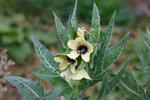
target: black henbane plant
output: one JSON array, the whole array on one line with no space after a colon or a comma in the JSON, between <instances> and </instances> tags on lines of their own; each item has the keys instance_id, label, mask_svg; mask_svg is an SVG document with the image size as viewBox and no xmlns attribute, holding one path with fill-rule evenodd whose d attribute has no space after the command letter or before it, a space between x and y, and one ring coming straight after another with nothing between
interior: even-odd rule
<instances>
[{"instance_id":1,"label":"black henbane plant","mask_svg":"<svg viewBox=\"0 0 150 100\"><path fill-rule=\"evenodd\" d=\"M134 45L135 45L135 49L140 60L142 64L143 65L137 68L142 72L143 76L146 79L144 80L142 79L138 80L134 78L134 77L130 71L125 73L125 77L121 79L120 84L120 88L124 93L126 95L126 99L129 100L149 100L150 98L150 31L148 28L146 34L143 32L139 32L139 34L142 40L143 45L146 45L142 48L139 48L139 46L136 42ZM136 82L139 81L138 83Z\"/></svg>"},{"instance_id":2,"label":"black henbane plant","mask_svg":"<svg viewBox=\"0 0 150 100\"><path fill-rule=\"evenodd\" d=\"M55 13L54 14L55 22L57 31L63 46L61 49L64 52L54 55L52 55L47 48L43 46L40 42L33 37L33 42L37 53L41 61L43 66L40 70L31 72L42 79L49 81L54 87L50 90L46 90L46 93L40 83L34 81L30 79L23 78L15 76L7 76L5 77L10 83L16 87L24 100L53 100L57 97L64 96L66 100L87 100L90 98L84 95L84 91L85 91L90 87L94 85L99 81L103 81L102 87L96 100L100 100L114 88L116 87L125 71L128 61L124 65L118 74L111 80L107 80L106 74L111 64L115 61L122 51L126 43L128 36L128 34L120 41L115 45L109 48L108 46L111 40L112 32L112 28L114 23L116 12L113 15L111 19L107 29L105 32L101 30L99 12L96 5L94 3L92 22L90 32L88 32L78 27L76 15L77 2L76 1L72 15L70 16L68 30L64 26L59 19Z\"/></svg>"}]
</instances>

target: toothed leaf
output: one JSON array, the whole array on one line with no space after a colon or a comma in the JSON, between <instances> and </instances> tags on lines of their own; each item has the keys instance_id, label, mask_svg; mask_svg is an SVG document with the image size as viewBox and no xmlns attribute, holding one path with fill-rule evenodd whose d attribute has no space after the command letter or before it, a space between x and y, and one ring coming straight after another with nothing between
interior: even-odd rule
<instances>
[{"instance_id":1,"label":"toothed leaf","mask_svg":"<svg viewBox=\"0 0 150 100\"><path fill-rule=\"evenodd\" d=\"M54 17L57 31L58 34L64 48L68 47L67 46L67 43L69 39L67 30L66 29L64 25L63 25L58 17L54 11L53 13Z\"/></svg>"},{"instance_id":2,"label":"toothed leaf","mask_svg":"<svg viewBox=\"0 0 150 100\"><path fill-rule=\"evenodd\" d=\"M15 87L17 88L23 99L24 100L42 100L40 99L43 95L44 97L44 92L43 88L39 83L34 81L30 79L20 77L16 76L5 76L4 78L10 82L8 83L10 83Z\"/></svg>"}]
</instances>

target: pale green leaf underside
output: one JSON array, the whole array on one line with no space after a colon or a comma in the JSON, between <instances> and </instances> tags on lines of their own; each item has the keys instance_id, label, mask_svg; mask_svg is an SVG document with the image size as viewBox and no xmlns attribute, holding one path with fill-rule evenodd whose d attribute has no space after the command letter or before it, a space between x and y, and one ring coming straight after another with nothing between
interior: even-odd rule
<instances>
[{"instance_id":1,"label":"pale green leaf underside","mask_svg":"<svg viewBox=\"0 0 150 100\"><path fill-rule=\"evenodd\" d=\"M37 40L33 37L32 38L36 52L38 55L43 65L49 69L53 71L55 71L57 68L57 63L55 62L53 57L49 50Z\"/></svg>"},{"instance_id":2,"label":"pale green leaf underside","mask_svg":"<svg viewBox=\"0 0 150 100\"><path fill-rule=\"evenodd\" d=\"M24 100L42 100L40 99L44 94L43 87L37 82L34 81L30 79L18 77L19 76L5 76L4 78L10 82L11 84L17 88L23 99Z\"/></svg>"}]
</instances>

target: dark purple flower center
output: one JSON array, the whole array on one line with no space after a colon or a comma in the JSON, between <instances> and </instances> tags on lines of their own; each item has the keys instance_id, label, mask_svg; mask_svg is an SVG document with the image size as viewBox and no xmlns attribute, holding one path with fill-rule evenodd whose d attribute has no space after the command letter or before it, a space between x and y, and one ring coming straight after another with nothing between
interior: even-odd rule
<instances>
[{"instance_id":1,"label":"dark purple flower center","mask_svg":"<svg viewBox=\"0 0 150 100\"><path fill-rule=\"evenodd\" d=\"M80 54L85 54L88 50L87 46L83 45L82 45L77 48L77 52Z\"/></svg>"},{"instance_id":2,"label":"dark purple flower center","mask_svg":"<svg viewBox=\"0 0 150 100\"><path fill-rule=\"evenodd\" d=\"M75 63L75 60L68 57L67 58L67 62L73 64Z\"/></svg>"}]
</instances>

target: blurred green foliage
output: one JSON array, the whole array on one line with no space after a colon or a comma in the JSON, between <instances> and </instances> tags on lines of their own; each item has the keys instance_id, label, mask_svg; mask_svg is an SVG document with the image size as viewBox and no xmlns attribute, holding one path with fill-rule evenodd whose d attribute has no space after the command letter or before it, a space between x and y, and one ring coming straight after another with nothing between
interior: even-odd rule
<instances>
[{"instance_id":1,"label":"blurred green foliage","mask_svg":"<svg viewBox=\"0 0 150 100\"><path fill-rule=\"evenodd\" d=\"M70 11L71 13L73 9L72 4L73 6L74 0L22 0L1 0L0 3L0 45L4 47L8 48L8 53L10 57L14 60L18 62L22 62L23 61L32 53L33 49L32 50L31 35L32 33L36 34L35 36L42 42L46 43L47 44L54 44L58 42L56 38L55 32L54 29L49 30L47 27L45 31L45 26L41 25L44 21L44 24L53 23L52 17L52 12L53 10L57 12L57 11L61 12L59 14L64 21L65 23L69 16ZM93 7L93 2L95 2L100 10L100 14L103 21L100 22L103 24L108 24L110 16L111 16L115 9L117 11L118 17L116 23L116 24L121 25L129 26L129 27L134 25L134 22L136 18L134 14L129 9L128 4L127 2L123 2L119 0L110 0L109 2L105 0L78 0L78 12L78 18L89 24L91 19L92 13L92 9L88 9ZM54 34L52 36L51 33L52 33ZM43 29L44 26L44 31Z\"/></svg>"},{"instance_id":2,"label":"blurred green foliage","mask_svg":"<svg viewBox=\"0 0 150 100\"><path fill-rule=\"evenodd\" d=\"M55 45L57 42L57 37L56 37L54 29L48 30L50 29L45 30L41 28L41 29L35 26L30 22L26 21L25 17L23 15L15 14L17 15L9 16L10 17L4 16L0 16L0 46L8 49L8 53L10 57L14 60L18 62L21 62L25 60L31 54L33 50L32 43L31 35L34 34L35 34L35 36L45 44ZM54 35L51 35L52 34Z\"/></svg>"},{"instance_id":3,"label":"blurred green foliage","mask_svg":"<svg viewBox=\"0 0 150 100\"><path fill-rule=\"evenodd\" d=\"M10 14L13 12L22 13L28 16L40 17L40 20L43 22L50 22L50 18L52 18L52 12L53 10L57 12L58 11L62 13L59 13L64 20L67 20L71 11L73 10L73 7L71 6L74 2L76 0L2 0L0 6L1 12L5 13L6 14ZM93 4L93 2L95 2L100 10L101 17L103 21L100 23L104 24L108 24L109 20L109 19L114 11L116 10L118 14L116 24L119 25L130 27L134 27L134 25L136 21L136 17L134 13L131 10L127 1L113 0L108 0L110 1L104 0L78 0L78 9L81 9L79 10L78 11L78 18L89 24L91 23L90 20L91 20L92 10L88 8L92 8Z\"/></svg>"},{"instance_id":4,"label":"blurred green foliage","mask_svg":"<svg viewBox=\"0 0 150 100\"><path fill-rule=\"evenodd\" d=\"M143 73L148 80L149 82L150 80L150 74L149 76L150 68L150 61L149 63L150 59L150 51L149 53L150 49L150 31L148 28L146 33L142 32L140 32L140 34L141 40L143 44L143 48L140 48L139 44L138 46L136 42L136 51L140 60L142 64L142 66L138 67Z\"/></svg>"},{"instance_id":5,"label":"blurred green foliage","mask_svg":"<svg viewBox=\"0 0 150 100\"><path fill-rule=\"evenodd\" d=\"M59 10L59 15L66 23L70 13L73 9L72 5L73 5L75 0L1 0L0 3L0 45L5 47L8 48L8 52L9 56L13 58L13 60L21 62L25 60L31 53L32 52L31 33L36 33L36 37L41 41L46 43L47 44L53 44L57 43L56 35L46 34L44 33L55 33L54 29L50 30L50 29L43 30L43 28L42 23L46 24L52 23L53 25L52 15L52 11L58 12ZM100 22L103 24L108 24L109 20L109 19L114 11L116 10L118 15L117 14L117 19L116 24L125 26L130 27L134 26L134 25L136 18L135 14L129 9L129 5L128 2L117 0L109 0L109 2L106 0L78 0L78 9L80 9L81 10L77 10L78 14L78 18L84 22L91 24L92 9L88 9L93 7L93 2L95 2L100 10L100 14L103 21ZM24 52L23 54L21 53Z\"/></svg>"}]
</instances>

